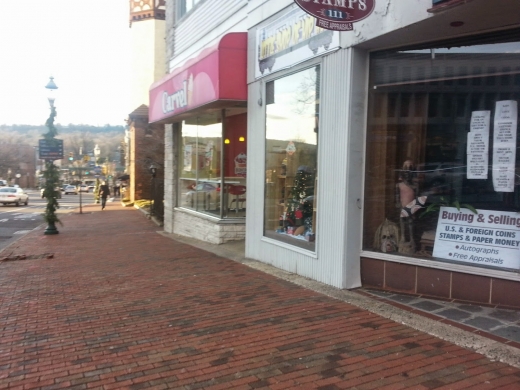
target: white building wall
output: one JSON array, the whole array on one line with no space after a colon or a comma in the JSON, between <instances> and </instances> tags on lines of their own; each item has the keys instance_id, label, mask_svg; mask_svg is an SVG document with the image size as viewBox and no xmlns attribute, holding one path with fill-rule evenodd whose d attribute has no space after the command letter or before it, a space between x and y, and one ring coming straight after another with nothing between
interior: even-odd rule
<instances>
[{"instance_id":1,"label":"white building wall","mask_svg":"<svg viewBox=\"0 0 520 390\"><path fill-rule=\"evenodd\" d=\"M165 58L166 54L165 37L165 22L161 20L150 19L132 23L131 29L132 37L132 55L131 59L132 73L131 81L132 85L129 101L132 110L143 104L149 105L149 89L151 84L165 75Z\"/></svg>"},{"instance_id":2,"label":"white building wall","mask_svg":"<svg viewBox=\"0 0 520 390\"><path fill-rule=\"evenodd\" d=\"M320 133L319 137L316 253L311 252L263 237L263 208L264 180L258 180L264 177L265 145L265 107L258 104L259 97L263 95L265 83L263 79L250 84L248 110L248 216L246 224L246 256L301 275L341 288L360 287L359 256L361 248L363 157L364 149L364 132L366 112L367 53L352 49L338 51L321 59L316 59L300 65L297 69L321 62ZM281 76L296 69L290 69L275 76Z\"/></svg>"},{"instance_id":3,"label":"white building wall","mask_svg":"<svg viewBox=\"0 0 520 390\"><path fill-rule=\"evenodd\" d=\"M375 9L369 17L359 22L354 23L354 31L341 33L341 47L359 46L369 50L376 50L387 49L441 40L449 38L466 36L487 31L496 31L509 28L518 23L518 0L469 0L460 2L456 5L437 12L431 12L432 6L432 0L376 0ZM462 26L452 26L451 22L462 21Z\"/></svg>"},{"instance_id":4,"label":"white building wall","mask_svg":"<svg viewBox=\"0 0 520 390\"><path fill-rule=\"evenodd\" d=\"M227 33L232 32L246 32L246 12L247 0L219 0L217 1L206 1L201 3L190 13L180 20L175 29L174 34L174 42L173 57L170 61L170 72L177 67L185 63L188 59L197 55L202 49L216 44L221 37Z\"/></svg>"}]
</instances>

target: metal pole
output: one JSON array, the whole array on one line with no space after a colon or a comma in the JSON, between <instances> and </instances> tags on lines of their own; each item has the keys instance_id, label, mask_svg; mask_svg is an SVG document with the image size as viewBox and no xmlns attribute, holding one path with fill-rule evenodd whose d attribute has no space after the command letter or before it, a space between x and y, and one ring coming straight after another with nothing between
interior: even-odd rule
<instances>
[{"instance_id":1,"label":"metal pole","mask_svg":"<svg viewBox=\"0 0 520 390\"><path fill-rule=\"evenodd\" d=\"M155 174L152 173L151 187L152 185L151 192L152 196L151 197L152 199L150 211L150 216L153 216L154 214L155 195Z\"/></svg>"},{"instance_id":2,"label":"metal pole","mask_svg":"<svg viewBox=\"0 0 520 390\"><path fill-rule=\"evenodd\" d=\"M79 198L80 212L78 213L82 214L82 193L81 189L82 179L82 167L79 167L79 176L80 180L79 191Z\"/></svg>"},{"instance_id":3,"label":"metal pole","mask_svg":"<svg viewBox=\"0 0 520 390\"><path fill-rule=\"evenodd\" d=\"M226 113L225 109L221 109L221 117L222 131L221 141L220 168L220 173L221 171L220 180L220 216L221 220L224 216L227 216L227 197L225 181L225 167L224 165L226 156L225 155L225 141L227 134L227 128L225 123ZM226 208L226 210L223 209ZM223 214L226 213L226 215Z\"/></svg>"}]
</instances>

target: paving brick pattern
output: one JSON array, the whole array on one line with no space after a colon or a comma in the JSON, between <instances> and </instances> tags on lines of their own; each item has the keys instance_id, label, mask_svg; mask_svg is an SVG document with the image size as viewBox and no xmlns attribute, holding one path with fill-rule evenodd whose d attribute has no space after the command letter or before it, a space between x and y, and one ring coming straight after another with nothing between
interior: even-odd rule
<instances>
[{"instance_id":1,"label":"paving brick pattern","mask_svg":"<svg viewBox=\"0 0 520 390\"><path fill-rule=\"evenodd\" d=\"M81 215L76 213L63 217L64 225L57 236L43 236L43 229L32 232L6 249L0 256L26 255L26 260L0 262L0 389L7 389L286 389L520 389L520 370L488 359L483 356L345 303L276 278L238 263L157 234L158 228L138 211L110 203L104 212L94 205L85 206ZM38 254L55 254L50 259Z\"/></svg>"}]
</instances>

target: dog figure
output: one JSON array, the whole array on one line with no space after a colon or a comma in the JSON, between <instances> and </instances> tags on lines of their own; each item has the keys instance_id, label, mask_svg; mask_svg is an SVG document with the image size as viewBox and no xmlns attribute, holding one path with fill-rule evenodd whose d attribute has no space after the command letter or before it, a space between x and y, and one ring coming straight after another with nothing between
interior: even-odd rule
<instances>
[{"instance_id":1,"label":"dog figure","mask_svg":"<svg viewBox=\"0 0 520 390\"><path fill-rule=\"evenodd\" d=\"M375 235L374 240L374 244L373 246L375 250L379 250L385 253L392 252L396 252L398 249L398 243L400 240L400 232L398 224L397 224L386 219L378 228Z\"/></svg>"}]
</instances>

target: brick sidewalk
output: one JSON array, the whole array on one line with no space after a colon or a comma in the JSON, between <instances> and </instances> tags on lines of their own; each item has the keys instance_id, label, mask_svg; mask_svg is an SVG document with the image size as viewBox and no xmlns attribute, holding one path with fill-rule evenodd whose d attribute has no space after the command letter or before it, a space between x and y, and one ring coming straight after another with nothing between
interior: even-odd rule
<instances>
[{"instance_id":1,"label":"brick sidewalk","mask_svg":"<svg viewBox=\"0 0 520 390\"><path fill-rule=\"evenodd\" d=\"M83 206L83 213L63 216L59 236L44 236L43 228L32 232L0 253L0 257L25 256L25 260L0 262L0 317L2 321L0 348L0 389L290 389L294 388L319 389L520 389L520 370L359 308L186 244L175 241L157 233L160 229L135 210L110 203L102 213L98 204Z\"/></svg>"}]
</instances>

